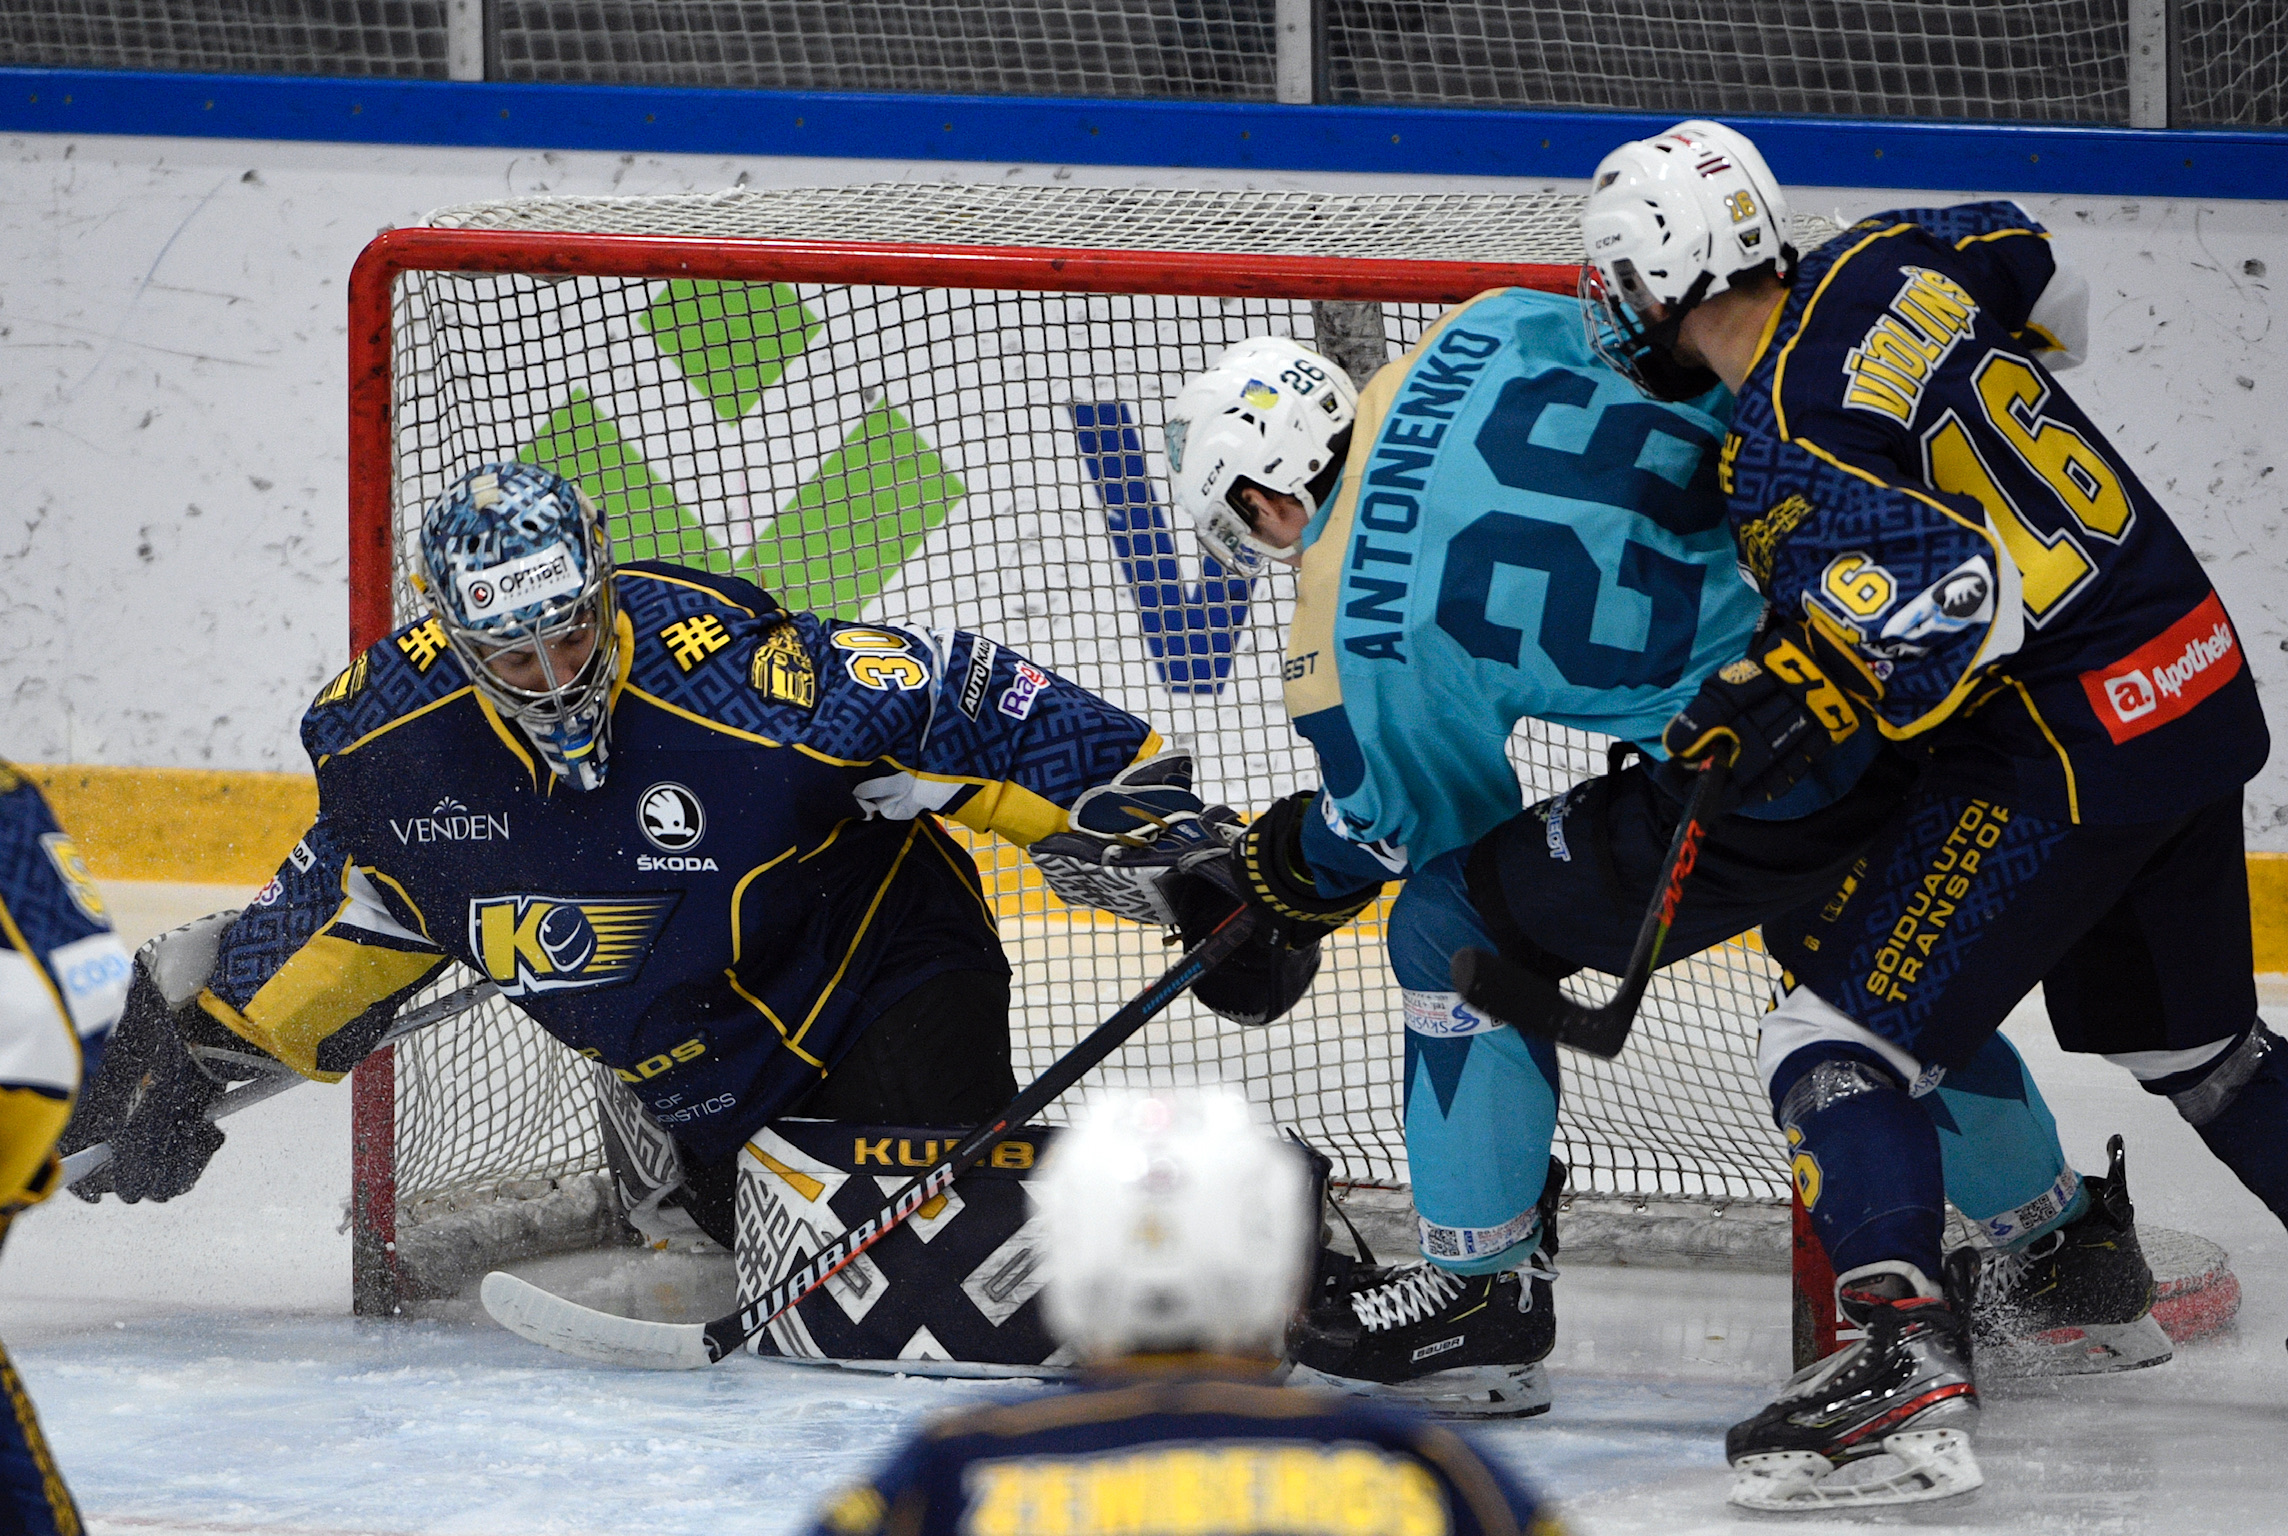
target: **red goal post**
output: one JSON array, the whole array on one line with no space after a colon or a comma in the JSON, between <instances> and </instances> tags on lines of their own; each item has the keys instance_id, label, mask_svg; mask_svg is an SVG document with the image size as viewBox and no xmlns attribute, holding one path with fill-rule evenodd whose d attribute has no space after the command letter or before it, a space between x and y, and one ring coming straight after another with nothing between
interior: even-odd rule
<instances>
[{"instance_id":1,"label":"red goal post","mask_svg":"<svg viewBox=\"0 0 2288 1536\"><path fill-rule=\"evenodd\" d=\"M350 644L353 656L401 623L400 539L418 512L403 456L416 393L400 364L408 349L407 287L495 274L546 300L591 284L774 284L797 291L957 291L1051 299L1058 295L1168 295L1212 317L1216 302L1278 302L1323 325L1333 307L1410 307L1415 335L1427 313L1503 285L1572 293L1580 268L1559 259L1449 259L1307 250L1319 221L1356 217L1367 204L1429 204L1423 197L1311 195L1298 225L1293 196L1235 194L1178 203L1184 214L1213 198L1222 250L1123 250L1105 245L965 245L934 240L788 238L657 232L665 204L690 204L696 224L718 224L723 199L546 199L436 216L429 227L383 231L356 261L348 295L350 387ZM1560 1127L1560 1150L1588 1173L1582 1138L1620 1141L1622 1173L1587 1187L1637 1204L1670 1196L1710 1204L1776 1204L1786 1175L1741 1049L1743 1013L1762 979L1758 958L1727 951L1716 976L1676 977L1651 1008L1676 1034L1678 1069L1651 1084L1569 1070L1573 1123ZM422 1289L406 1272L401 1210L398 1051L379 1051L355 1075L355 1195L351 1195L359 1310L385 1314ZM1520 240L1503 240L1503 207L1532 216L1534 257L1574 237L1571 199L1474 195L1447 200L1446 249L1510 255ZM1124 196L1093 188L839 188L788 196L845 201L875 192L925 204L1016 206L1018 227L1040 229L1039 209ZM1275 250L1230 250L1247 236L1247 199L1284 199ZM1560 744L1539 783L1562 786L1595 759L1595 743ZM1296 1077L1285 1054L1270 1068L1299 1080L1308 1099L1347 1099L1332 1063ZM1396 322L1372 343L1378 359L1396 354L1410 338ZM1702 1113L1711 1068L1726 1079L1724 1101ZM462 373L511 365L477 354L454 365ZM1420 250L1405 228L1372 250ZM445 446L452 473L484 460ZM1452 229L1464 212L1485 239ZM550 226L619 221L632 229ZM1403 221L1378 205L1370 211L1399 228ZM497 317L484 346L500 346ZM1278 651L1274 629L1257 644ZM475 221L509 227L438 227Z\"/></svg>"}]
</instances>

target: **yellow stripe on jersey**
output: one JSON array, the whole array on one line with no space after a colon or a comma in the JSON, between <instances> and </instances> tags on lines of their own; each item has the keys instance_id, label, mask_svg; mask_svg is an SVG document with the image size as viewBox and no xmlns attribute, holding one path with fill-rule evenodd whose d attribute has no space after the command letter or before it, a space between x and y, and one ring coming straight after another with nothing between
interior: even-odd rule
<instances>
[{"instance_id":1,"label":"yellow stripe on jersey","mask_svg":"<svg viewBox=\"0 0 2288 1536\"><path fill-rule=\"evenodd\" d=\"M330 1083L345 1074L320 1069L316 1054L326 1040L377 1003L422 980L444 963L443 956L381 948L322 933L311 937L254 995L243 1014L209 990L202 990L198 1004L218 1022L307 1077Z\"/></svg>"},{"instance_id":2,"label":"yellow stripe on jersey","mask_svg":"<svg viewBox=\"0 0 2288 1536\"><path fill-rule=\"evenodd\" d=\"M29 1192L48 1167L50 1152L71 1114L72 1099L28 1088L0 1087L0 1213L47 1198L57 1186L52 1180L36 1197Z\"/></svg>"},{"instance_id":3,"label":"yellow stripe on jersey","mask_svg":"<svg viewBox=\"0 0 2288 1536\"><path fill-rule=\"evenodd\" d=\"M1340 608L1340 590L1360 487L1382 425L1414 364L1435 345L1444 330L1474 305L1503 292L1496 289L1448 310L1401 359L1380 369L1359 394L1350 449L1334 503L1317 538L1303 554L1298 581L1297 605L1285 639L1284 658L1288 664L1283 699L1291 720L1341 706L1342 692L1333 650L1335 621Z\"/></svg>"}]
</instances>

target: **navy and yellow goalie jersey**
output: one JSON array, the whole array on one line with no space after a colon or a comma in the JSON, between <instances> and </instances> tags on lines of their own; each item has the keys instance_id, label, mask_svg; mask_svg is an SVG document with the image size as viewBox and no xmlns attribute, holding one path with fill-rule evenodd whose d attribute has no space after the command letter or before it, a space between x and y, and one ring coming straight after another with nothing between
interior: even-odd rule
<instances>
[{"instance_id":1,"label":"navy and yellow goalie jersey","mask_svg":"<svg viewBox=\"0 0 2288 1536\"><path fill-rule=\"evenodd\" d=\"M594 792L567 791L466 679L435 621L417 623L374 645L316 698L302 725L321 800L317 822L227 934L202 1006L234 1031L309 1076L337 1077L362 1057L404 996L450 956L486 978L560 1041L613 1067L691 1153L718 1158L820 1081L869 1020L935 974L1006 968L973 863L936 814L1026 845L1064 828L1072 799L1160 746L1146 724L980 635L839 622L782 610L760 587L646 561L617 573L621 675L611 694L611 774Z\"/></svg>"},{"instance_id":2,"label":"navy and yellow goalie jersey","mask_svg":"<svg viewBox=\"0 0 2288 1536\"><path fill-rule=\"evenodd\" d=\"M2022 811L2063 821L2146 822L2237 789L2263 764L2269 742L2237 634L2199 563L2163 510L2040 360L2057 343L2038 317L2055 268L2047 233L2010 202L1877 214L1806 256L1750 367L1723 452L1723 479L1743 564L1779 611L1807 622L1829 673L1870 706L1883 733L1985 756L1992 790Z\"/></svg>"},{"instance_id":3,"label":"navy and yellow goalie jersey","mask_svg":"<svg viewBox=\"0 0 2288 1536\"><path fill-rule=\"evenodd\" d=\"M1660 731L1713 668L1743 654L1763 603L1740 579L1715 472L1728 401L1721 390L1688 405L1651 403L1589 350L1575 299L1514 288L1485 294L1447 313L1404 358L1383 368L1361 394L1350 454L1338 489L1305 535L1298 603L1286 646L1286 706L1298 730L1315 744L1328 792L1357 840L1403 844L1415 866L1476 839L1523 809L1522 790L1506 751L1513 726L1526 716L1641 742L1657 757Z\"/></svg>"},{"instance_id":4,"label":"navy and yellow goalie jersey","mask_svg":"<svg viewBox=\"0 0 2288 1536\"><path fill-rule=\"evenodd\" d=\"M1417 1416L1333 1394L1270 1385L1261 1379L1141 1375L1107 1377L1029 1402L957 1412L924 1430L874 1476L830 1498L811 1536L1560 1536L1561 1527L1540 1502L1460 1437Z\"/></svg>"},{"instance_id":5,"label":"navy and yellow goalie jersey","mask_svg":"<svg viewBox=\"0 0 2288 1536\"><path fill-rule=\"evenodd\" d=\"M96 1069L106 1039L122 1011L132 976L132 961L112 929L104 904L72 840L60 829L36 785L0 761L0 1217L52 1192L50 1150L67 1121L82 1078Z\"/></svg>"}]
</instances>

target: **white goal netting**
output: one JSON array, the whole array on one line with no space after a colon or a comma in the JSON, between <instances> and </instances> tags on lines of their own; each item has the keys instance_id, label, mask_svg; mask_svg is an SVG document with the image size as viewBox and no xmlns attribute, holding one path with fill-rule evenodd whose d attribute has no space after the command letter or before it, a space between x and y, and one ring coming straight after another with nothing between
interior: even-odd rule
<instances>
[{"instance_id":1,"label":"white goal netting","mask_svg":"<svg viewBox=\"0 0 2288 1536\"><path fill-rule=\"evenodd\" d=\"M1317 779L1309 747L1287 724L1280 697L1280 648L1294 593L1284 573L1246 583L1205 572L1163 489L1162 402L1227 344L1262 333L1319 339L1323 324L1380 326L1380 355L1395 358L1436 317L1436 305L1315 305L1302 299L866 286L772 280L765 264L751 281L420 271L399 276L394 295L394 506L401 546L427 500L473 464L509 456L544 463L581 481L605 508L620 559L666 558L758 579L791 607L982 631L1146 718L1195 755L1203 794L1248 809ZM457 208L433 216L437 227L764 240L790 238L1526 262L1570 261L1576 209L1565 199L898 186L649 199L545 199ZM1785 1198L1785 1166L1751 1062L1768 967L1751 945L1731 944L1663 974L1622 1061L1569 1057L1558 1145L1579 1192L1723 1202ZM1403 1184L1401 1008L1384 960L1380 910L1332 943L1314 991L1285 1021L1250 1031L1182 1000L1091 1082L1240 1081L1269 1114L1328 1152L1345 1180ZM503 1004L398 1047L396 1170L400 1223L551 1187L601 1166L585 1066ZM1158 932L1061 908L1013 847L973 840L1017 976L1013 1025L1020 1082L1037 1072L1168 963ZM1604 768L1603 741L1535 724L1512 741L1529 802Z\"/></svg>"}]
</instances>

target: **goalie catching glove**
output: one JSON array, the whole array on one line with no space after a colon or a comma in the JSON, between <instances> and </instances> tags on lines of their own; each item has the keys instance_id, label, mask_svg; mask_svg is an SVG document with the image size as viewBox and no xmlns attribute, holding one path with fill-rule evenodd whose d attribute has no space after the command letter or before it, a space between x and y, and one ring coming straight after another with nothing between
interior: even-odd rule
<instances>
[{"instance_id":1,"label":"goalie catching glove","mask_svg":"<svg viewBox=\"0 0 2288 1536\"><path fill-rule=\"evenodd\" d=\"M1731 777L1727 805L1763 803L1780 798L1836 745L1849 738L1859 727L1859 718L1849 701L1813 660L1809 638L1800 626L1784 624L1762 629L1751 643L1749 656L1723 666L1704 680L1697 694L1665 727L1661 743L1673 760L1695 764L1713 757L1729 762Z\"/></svg>"},{"instance_id":2,"label":"goalie catching glove","mask_svg":"<svg viewBox=\"0 0 2288 1536\"><path fill-rule=\"evenodd\" d=\"M1193 995L1218 1015L1244 1025L1266 1024L1286 1014L1307 990L1318 968L1323 937L1349 923L1380 895L1380 882L1333 897L1321 894L1303 852L1301 833L1314 814L1315 791L1303 791L1281 798L1245 827L1232 827L1226 856L1187 862L1168 878L1168 893L1186 949L1196 947L1231 912L1235 901L1258 908L1266 919L1244 946L1193 985Z\"/></svg>"}]
</instances>

